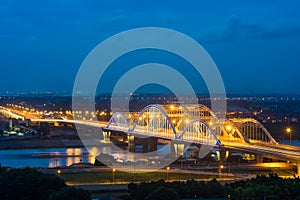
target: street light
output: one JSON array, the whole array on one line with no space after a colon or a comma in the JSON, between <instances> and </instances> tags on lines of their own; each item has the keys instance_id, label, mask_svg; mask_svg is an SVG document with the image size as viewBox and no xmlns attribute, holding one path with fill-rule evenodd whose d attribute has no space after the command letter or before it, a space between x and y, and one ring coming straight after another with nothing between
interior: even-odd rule
<instances>
[{"instance_id":1,"label":"street light","mask_svg":"<svg viewBox=\"0 0 300 200\"><path fill-rule=\"evenodd\" d=\"M232 126L231 125L227 125L226 128L226 129L229 133L232 129Z\"/></svg>"},{"instance_id":2,"label":"street light","mask_svg":"<svg viewBox=\"0 0 300 200\"><path fill-rule=\"evenodd\" d=\"M219 167L219 171L218 174L219 172L219 177L221 177L222 170L224 167L224 165L222 163Z\"/></svg>"},{"instance_id":3,"label":"street light","mask_svg":"<svg viewBox=\"0 0 300 200\"><path fill-rule=\"evenodd\" d=\"M57 175L60 176L61 172L61 170L59 168L57 171Z\"/></svg>"},{"instance_id":4,"label":"street light","mask_svg":"<svg viewBox=\"0 0 300 200\"><path fill-rule=\"evenodd\" d=\"M228 144L229 146L230 134L232 130L232 126L230 124L226 126L226 128L228 135Z\"/></svg>"},{"instance_id":5,"label":"street light","mask_svg":"<svg viewBox=\"0 0 300 200\"><path fill-rule=\"evenodd\" d=\"M174 105L171 105L170 108L172 111L176 108L175 107Z\"/></svg>"},{"instance_id":6,"label":"street light","mask_svg":"<svg viewBox=\"0 0 300 200\"><path fill-rule=\"evenodd\" d=\"M288 127L289 128L286 128L287 135L288 133L290 136L290 143L291 145L292 137L292 129Z\"/></svg>"},{"instance_id":7,"label":"street light","mask_svg":"<svg viewBox=\"0 0 300 200\"><path fill-rule=\"evenodd\" d=\"M167 168L166 166L167 174L167 182L168 180L168 173L170 169L169 165Z\"/></svg>"},{"instance_id":8,"label":"street light","mask_svg":"<svg viewBox=\"0 0 300 200\"><path fill-rule=\"evenodd\" d=\"M116 169L114 167L112 170L112 178L113 180L112 180L114 184L114 173L116 172Z\"/></svg>"}]
</instances>

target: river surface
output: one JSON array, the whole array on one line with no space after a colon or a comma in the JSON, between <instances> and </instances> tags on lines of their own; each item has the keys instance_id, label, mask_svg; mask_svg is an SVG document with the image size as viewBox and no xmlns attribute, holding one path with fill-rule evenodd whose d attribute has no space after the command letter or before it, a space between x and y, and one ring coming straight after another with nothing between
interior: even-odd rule
<instances>
[{"instance_id":1,"label":"river surface","mask_svg":"<svg viewBox=\"0 0 300 200\"><path fill-rule=\"evenodd\" d=\"M94 164L96 156L100 154L98 150L94 151L92 148L90 152L84 148L39 148L35 149L29 149L7 150L0 150L0 160L1 166L7 166L16 168L27 167L27 166L34 167L52 168L62 166L69 166L73 164L82 162L85 163L90 163ZM134 157L131 156L125 153L127 152L112 151L110 147L105 146L99 151L102 153L111 155L115 158L125 161L134 161ZM158 145L158 149L162 146ZM136 148L141 148L140 146Z\"/></svg>"},{"instance_id":2,"label":"river surface","mask_svg":"<svg viewBox=\"0 0 300 200\"><path fill-rule=\"evenodd\" d=\"M50 168L62 166L69 166L73 164L82 162L85 163L90 163L94 164L96 155L99 155L99 152L93 152L95 153L89 152L84 148L42 148L40 149L32 149L10 150L0 150L0 162L2 166L7 166L16 168L27 167L25 166L36 167L41 167L45 168L49 167ZM116 152L110 151L109 147L102 150L103 153L111 155L117 159L121 159L125 161L131 161L135 158L130 158L126 153Z\"/></svg>"},{"instance_id":3,"label":"river surface","mask_svg":"<svg viewBox=\"0 0 300 200\"><path fill-rule=\"evenodd\" d=\"M289 145L292 144L290 145L296 146L300 146L300 141L293 141L290 143L290 141L285 141L281 143L284 144Z\"/></svg>"},{"instance_id":4,"label":"river surface","mask_svg":"<svg viewBox=\"0 0 300 200\"><path fill-rule=\"evenodd\" d=\"M27 166L34 167L45 167L45 168L49 167L51 168L61 166L69 166L73 164L82 162L87 163L91 163L93 164L95 160L95 156L100 152L90 153L84 148L42 148L40 149L31 149L9 150L0 150L0 162L2 166L6 166L18 168ZM121 159L126 161L131 160L131 161L135 158L130 158L126 153L118 152L112 152L109 148L105 147L102 150L103 153L106 153L111 155L118 159ZM292 145L296 146L300 146L300 141L293 141ZM284 142L284 144L290 144L289 141Z\"/></svg>"},{"instance_id":5,"label":"river surface","mask_svg":"<svg viewBox=\"0 0 300 200\"><path fill-rule=\"evenodd\" d=\"M24 167L28 166L33 167L48 167L65 166L69 166L75 163L84 162L94 163L95 156L88 155L87 150L83 148L48 148L44 149L32 149L10 150L0 150L0 162L2 166L18 167Z\"/></svg>"}]
</instances>

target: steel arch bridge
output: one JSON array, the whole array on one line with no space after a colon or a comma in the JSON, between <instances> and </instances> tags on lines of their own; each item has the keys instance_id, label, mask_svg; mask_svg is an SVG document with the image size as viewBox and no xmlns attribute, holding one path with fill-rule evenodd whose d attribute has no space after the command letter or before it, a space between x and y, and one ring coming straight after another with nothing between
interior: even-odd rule
<instances>
[{"instance_id":1,"label":"steel arch bridge","mask_svg":"<svg viewBox=\"0 0 300 200\"><path fill-rule=\"evenodd\" d=\"M267 129L258 121L252 118L248 118L242 119L235 118L230 120L232 121L241 132L242 130L243 135L252 143L262 142L267 143L274 144L278 144L276 140L275 140Z\"/></svg>"},{"instance_id":2,"label":"steel arch bridge","mask_svg":"<svg viewBox=\"0 0 300 200\"><path fill-rule=\"evenodd\" d=\"M132 124L130 124L131 119L123 114L119 112L114 113L110 120L105 128L109 130L122 131L135 135L141 135L145 136L162 138L172 140L203 144L211 145L212 146L221 144L216 134L211 128L205 121L200 119L196 119L192 120L186 119L185 124L182 130L175 127L176 124L186 116L182 108L178 107L178 109L172 107L169 111L166 106L154 104L155 105L149 105L142 109L134 120Z\"/></svg>"},{"instance_id":3,"label":"steel arch bridge","mask_svg":"<svg viewBox=\"0 0 300 200\"><path fill-rule=\"evenodd\" d=\"M17 110L4 107L0 109L1 113L8 117L19 119L27 119L32 122L63 123L68 123L100 128L108 131L113 130L124 132L133 137L128 137L128 142L134 145L135 141L131 140L136 136L145 135L152 137L150 143L156 144L155 138L165 138L171 140L175 140L174 144L178 144L181 146L174 147L176 152L179 148L181 152L187 143L207 144L216 147L221 150L230 150L250 153L256 155L259 163L264 156L272 159L283 160L290 162L297 165L298 174L300 175L300 148L296 146L278 144L265 127L255 119L227 119L223 124L219 124L214 114L208 107L201 105L186 105L182 106L174 105L149 105L140 112L136 113L123 113L117 112L112 115L109 122L105 121L78 119L44 119L34 115L21 113ZM220 132L215 131L213 121L216 121ZM104 141L110 137L110 132L103 136ZM137 142L148 142L148 139ZM151 144L148 150L152 151Z\"/></svg>"},{"instance_id":4,"label":"steel arch bridge","mask_svg":"<svg viewBox=\"0 0 300 200\"><path fill-rule=\"evenodd\" d=\"M227 142L236 143L259 143L278 144L265 127L259 122L257 120L248 118L244 119L233 119L227 120L223 123L220 122L213 111L206 106L201 104L197 105L164 105L152 104L145 107L138 113L125 113L117 112L113 114L105 128L109 130L122 131L130 134L137 135L162 138L173 140L178 140L188 142L212 145L220 145Z\"/></svg>"},{"instance_id":5,"label":"steel arch bridge","mask_svg":"<svg viewBox=\"0 0 300 200\"><path fill-rule=\"evenodd\" d=\"M226 142L231 141L229 142L244 143L250 143L250 140L246 137L244 133L235 123L230 120L226 120L221 128L221 133L219 137L221 141Z\"/></svg>"},{"instance_id":6,"label":"steel arch bridge","mask_svg":"<svg viewBox=\"0 0 300 200\"><path fill-rule=\"evenodd\" d=\"M184 124L185 121L182 121L182 119L188 119L188 122L194 120L200 119L208 124L218 137L220 134L219 121L215 114L211 109L206 106L202 104L186 104L179 107L183 110L182 111L183 115L177 124L177 128L180 130L183 130L184 128L185 127L181 125L185 125L188 123Z\"/></svg>"}]
</instances>

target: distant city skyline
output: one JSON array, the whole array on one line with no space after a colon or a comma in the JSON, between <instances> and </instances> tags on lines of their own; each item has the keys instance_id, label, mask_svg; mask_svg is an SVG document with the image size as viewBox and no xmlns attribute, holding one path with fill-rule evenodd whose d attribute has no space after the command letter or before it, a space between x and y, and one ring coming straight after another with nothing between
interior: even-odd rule
<instances>
[{"instance_id":1,"label":"distant city skyline","mask_svg":"<svg viewBox=\"0 0 300 200\"><path fill-rule=\"evenodd\" d=\"M300 94L300 61L299 57L300 47L300 14L298 10L300 2L295 0L282 1L278 0L268 1L241 1L233 0L228 2L218 1L193 1L182 3L171 1L154 1L148 2L135 0L130 2L122 0L112 1L85 1L81 0L73 1L47 1L43 2L35 0L23 1L12 0L0 2L0 48L1 70L0 92L8 92L12 93L21 92L71 92L76 74L83 60L94 47L107 38L122 31L138 27L153 26L174 29L190 36L199 42L205 48L217 65L223 78L227 94ZM102 86L107 90L111 90L114 84L121 75L122 70L115 70L126 64L124 71L142 62L156 61L164 63L184 71L186 65L172 55L158 56L159 52L152 52L148 55L137 52L136 54L115 62L110 74L114 77L109 76L103 79L107 85ZM184 72L194 86L197 93L206 93L207 89L202 79L191 71ZM138 54L140 59L135 59Z\"/></svg>"}]
</instances>

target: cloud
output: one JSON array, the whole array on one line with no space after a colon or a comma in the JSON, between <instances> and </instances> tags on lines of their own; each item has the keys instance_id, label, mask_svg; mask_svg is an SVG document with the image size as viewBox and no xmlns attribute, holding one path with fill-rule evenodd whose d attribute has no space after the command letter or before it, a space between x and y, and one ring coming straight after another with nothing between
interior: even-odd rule
<instances>
[{"instance_id":1,"label":"cloud","mask_svg":"<svg viewBox=\"0 0 300 200\"><path fill-rule=\"evenodd\" d=\"M234 16L228 20L226 24L222 26L220 25L218 26L208 27L201 30L200 33L199 39L204 42L212 43L225 42L239 39L240 38L261 39L282 38L287 37L296 36L300 35L300 21L293 19L280 19L276 21L260 22L256 22L246 21Z\"/></svg>"},{"instance_id":2,"label":"cloud","mask_svg":"<svg viewBox=\"0 0 300 200\"><path fill-rule=\"evenodd\" d=\"M295 36L300 34L300 21L298 21L290 19L283 19L274 22L268 23L263 26L261 30L257 35L253 35L254 37L269 38L277 38L284 37Z\"/></svg>"}]
</instances>

